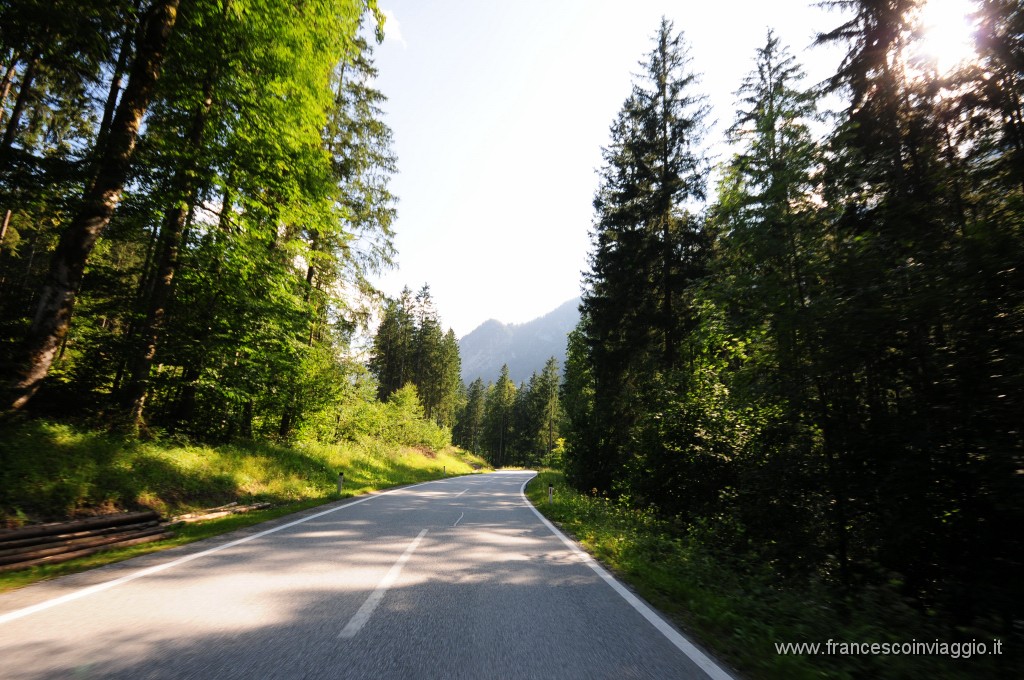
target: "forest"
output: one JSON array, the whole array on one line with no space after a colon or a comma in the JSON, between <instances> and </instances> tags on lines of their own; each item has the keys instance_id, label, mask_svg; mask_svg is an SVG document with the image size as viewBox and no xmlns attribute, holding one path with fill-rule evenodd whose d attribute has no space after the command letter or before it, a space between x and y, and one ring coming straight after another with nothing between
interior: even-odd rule
<instances>
[{"instance_id":1,"label":"forest","mask_svg":"<svg viewBox=\"0 0 1024 680\"><path fill-rule=\"evenodd\" d=\"M371 281L393 263L397 200L388 185L398 166L374 81L373 39L381 40L383 16L374 0L3 0L0 5L0 389L5 419L51 418L144 438L171 434L203 441L321 441L379 435L415 420L415 443L440 449L454 442L495 464L561 467L577 490L670 521L679 535L701 535L728 561L767 566L780 583L821 583L842 603L885 592L965 638L980 631L1020 641L1024 609L1024 434L1024 8L1014 0L979 0L975 59L949 71L915 51L917 0L830 0L846 14L839 25L822 27L817 41L846 51L837 72L824 83L808 83L798 58L771 30L755 50L727 121L729 153L715 168L708 149L711 111L684 33L664 19L614 121L600 167L579 327L569 336L566 366L553 361L518 387L504 370L496 384L461 384L457 338L443 327L427 286L388 300ZM360 353L354 337L376 325L371 349Z\"/></svg>"},{"instance_id":2,"label":"forest","mask_svg":"<svg viewBox=\"0 0 1024 680\"><path fill-rule=\"evenodd\" d=\"M706 137L710 110L684 35L664 19L610 130L595 197L589 272L585 275L581 324L571 333L562 396L566 413L566 471L576 488L673 519L682 535L698 531L725 561L768 566L779 587L784 583L823 583L846 608L885 593L890 602L904 601L954 635L1019 635L1024 608L1022 581L1024 350L1024 9L1015 1L978 2L977 59L947 72L914 51L916 2L827 2L847 9L845 23L819 33L818 43L842 46L846 57L826 83L806 83L799 61L771 31L752 57L727 133L731 151L711 188ZM831 112L822 105L827 98L841 103Z\"/></svg>"},{"instance_id":3,"label":"forest","mask_svg":"<svg viewBox=\"0 0 1024 680\"><path fill-rule=\"evenodd\" d=\"M434 306L429 286L425 284L415 296L406 287L396 299L386 301L382 317L375 334L368 364L377 381L377 399L384 403L409 385L415 388L426 418L451 432L453 443L486 459L494 466L521 466L557 463L564 442L559 433L564 424L559 396L560 370L556 358L550 358L542 369L517 387L510 377L507 365L503 367L496 383L486 383L479 377L467 386L462 382L458 340L451 329L442 335L441 321Z\"/></svg>"},{"instance_id":4,"label":"forest","mask_svg":"<svg viewBox=\"0 0 1024 680\"><path fill-rule=\"evenodd\" d=\"M67 2L59 6L24 0L2 4L3 140L0 152L0 209L5 215L0 251L0 366L7 411L60 418L145 436L167 433L212 441L257 439L330 441L383 432L389 420L413 413L448 433L426 436L440 445L456 440L503 463L526 463L557 446L558 372L554 365L517 390L507 376L494 387L461 384L457 340L442 328L427 285L388 301L370 279L394 263L393 229L397 200L388 187L397 164L374 78L372 33L379 39L384 19L373 2L328 0L306 3L303 13L276 1ZM353 340L374 323L379 318L368 357Z\"/></svg>"},{"instance_id":5,"label":"forest","mask_svg":"<svg viewBox=\"0 0 1024 680\"><path fill-rule=\"evenodd\" d=\"M384 23L374 2L331 0L295 4L273 0L73 0L66 2L15 0L2 3L0 46L3 137L0 147L0 202L4 231L0 254L0 356L6 408L96 420L128 432L175 431L207 439L314 434L334 425L340 404L354 398L367 371L349 350L352 333L366 321L378 296L367 278L393 260L392 227L397 203L388 186L395 167L390 131L381 118L383 95L373 88L372 33Z\"/></svg>"}]
</instances>

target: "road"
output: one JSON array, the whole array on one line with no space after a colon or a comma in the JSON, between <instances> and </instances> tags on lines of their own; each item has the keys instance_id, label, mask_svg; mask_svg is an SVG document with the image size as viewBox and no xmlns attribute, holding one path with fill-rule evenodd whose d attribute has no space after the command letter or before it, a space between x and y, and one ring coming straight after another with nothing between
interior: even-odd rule
<instances>
[{"instance_id":1,"label":"road","mask_svg":"<svg viewBox=\"0 0 1024 680\"><path fill-rule=\"evenodd\" d=\"M0 595L0 676L6 680L37 678L559 678L728 678L723 671L547 524L520 493L531 472L501 472L440 480L326 506L249 529Z\"/></svg>"}]
</instances>

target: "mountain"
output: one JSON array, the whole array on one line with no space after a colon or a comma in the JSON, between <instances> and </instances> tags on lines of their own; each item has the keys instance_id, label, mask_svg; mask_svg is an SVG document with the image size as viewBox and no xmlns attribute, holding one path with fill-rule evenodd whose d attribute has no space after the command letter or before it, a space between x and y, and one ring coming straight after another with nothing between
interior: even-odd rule
<instances>
[{"instance_id":1,"label":"mountain","mask_svg":"<svg viewBox=\"0 0 1024 680\"><path fill-rule=\"evenodd\" d=\"M578 309L581 299L576 298L565 303L546 315L522 324L505 324L493 319L486 321L459 341L463 382L469 383L479 377L486 381L496 382L503 364L508 364L511 379L518 384L529 379L533 372L540 373L550 356L556 357L560 367L564 366L568 333L574 329L580 318Z\"/></svg>"}]
</instances>

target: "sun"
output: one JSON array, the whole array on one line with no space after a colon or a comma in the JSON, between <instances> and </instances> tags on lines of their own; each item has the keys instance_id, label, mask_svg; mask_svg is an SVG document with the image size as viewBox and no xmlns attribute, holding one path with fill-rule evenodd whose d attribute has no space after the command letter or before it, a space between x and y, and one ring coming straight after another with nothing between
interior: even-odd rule
<instances>
[{"instance_id":1,"label":"sun","mask_svg":"<svg viewBox=\"0 0 1024 680\"><path fill-rule=\"evenodd\" d=\"M977 19L973 16L977 9L975 3L970 0L926 0L918 9L916 13L918 32L915 52L941 76L948 73L962 64L974 61L977 57L974 34L976 30Z\"/></svg>"}]
</instances>

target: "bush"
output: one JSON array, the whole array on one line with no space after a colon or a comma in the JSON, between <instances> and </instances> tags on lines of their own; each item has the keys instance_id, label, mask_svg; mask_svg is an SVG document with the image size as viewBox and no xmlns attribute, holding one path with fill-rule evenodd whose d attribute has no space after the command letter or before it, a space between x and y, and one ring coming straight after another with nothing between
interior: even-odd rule
<instances>
[{"instance_id":1,"label":"bush","mask_svg":"<svg viewBox=\"0 0 1024 680\"><path fill-rule=\"evenodd\" d=\"M354 441L377 439L391 444L424 448L439 452L451 445L451 431L426 418L415 387L411 383L393 393L385 403L370 399L355 399L343 410L338 427L344 438Z\"/></svg>"}]
</instances>

